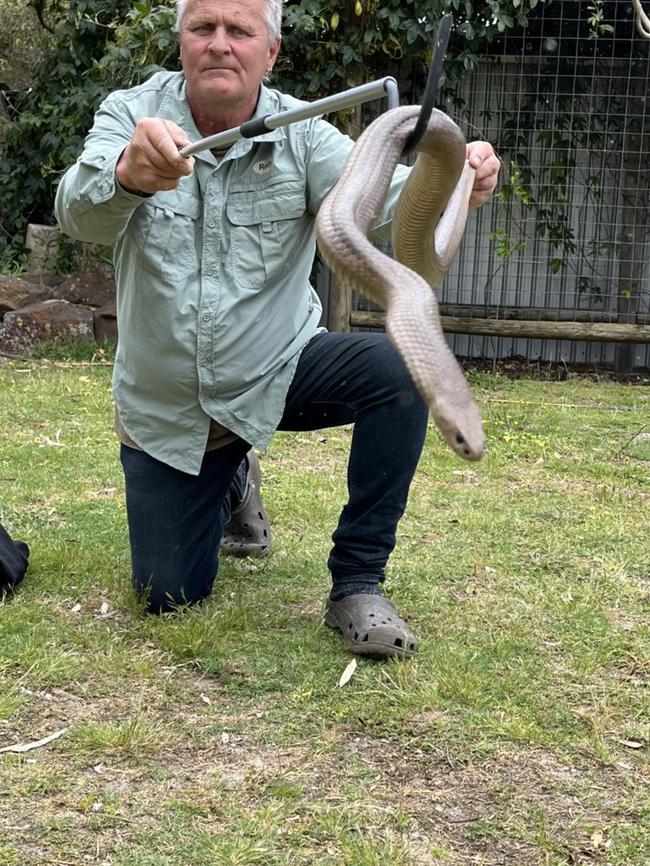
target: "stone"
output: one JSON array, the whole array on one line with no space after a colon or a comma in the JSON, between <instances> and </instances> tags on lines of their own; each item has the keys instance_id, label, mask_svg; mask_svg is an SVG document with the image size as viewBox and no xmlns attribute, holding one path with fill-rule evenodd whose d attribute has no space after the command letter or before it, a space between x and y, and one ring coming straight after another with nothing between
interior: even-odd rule
<instances>
[{"instance_id":1,"label":"stone","mask_svg":"<svg viewBox=\"0 0 650 866\"><path fill-rule=\"evenodd\" d=\"M36 293L35 286L31 283L22 279L5 275L0 275L0 320L8 312L15 310L29 302L30 297Z\"/></svg>"},{"instance_id":2,"label":"stone","mask_svg":"<svg viewBox=\"0 0 650 866\"><path fill-rule=\"evenodd\" d=\"M118 335L117 323L116 302L113 300L106 304L102 307L94 311L94 326L95 338L98 342L103 341L117 343Z\"/></svg>"},{"instance_id":3,"label":"stone","mask_svg":"<svg viewBox=\"0 0 650 866\"><path fill-rule=\"evenodd\" d=\"M51 297L51 290L61 282L61 276L54 270L39 269L35 270L28 270L22 274L22 278L33 286L35 290L39 290L44 299Z\"/></svg>"},{"instance_id":4,"label":"stone","mask_svg":"<svg viewBox=\"0 0 650 866\"><path fill-rule=\"evenodd\" d=\"M0 353L17 356L27 353L40 343L58 340L69 341L80 339L94 340L94 316L92 307L71 304L64 300L54 299L28 305L5 314L3 325L0 329Z\"/></svg>"},{"instance_id":5,"label":"stone","mask_svg":"<svg viewBox=\"0 0 650 866\"><path fill-rule=\"evenodd\" d=\"M52 297L64 300L74 304L80 304L100 308L115 300L116 292L115 282L112 269L104 263L95 262L82 271L67 278L51 292Z\"/></svg>"},{"instance_id":6,"label":"stone","mask_svg":"<svg viewBox=\"0 0 650 866\"><path fill-rule=\"evenodd\" d=\"M56 227L39 224L28 224L26 233L25 246L31 251L30 264L30 270L48 269L52 267L57 258L61 236L61 231Z\"/></svg>"}]
</instances>

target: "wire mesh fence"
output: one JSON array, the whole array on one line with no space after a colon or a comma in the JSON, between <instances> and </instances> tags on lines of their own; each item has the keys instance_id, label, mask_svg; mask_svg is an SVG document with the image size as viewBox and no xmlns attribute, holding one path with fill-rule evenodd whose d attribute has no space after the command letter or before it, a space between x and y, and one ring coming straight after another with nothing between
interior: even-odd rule
<instances>
[{"instance_id":1,"label":"wire mesh fence","mask_svg":"<svg viewBox=\"0 0 650 866\"><path fill-rule=\"evenodd\" d=\"M554 2L539 6L524 30L512 31L495 41L459 90L445 91L443 109L460 124L469 139L483 137L492 142L503 161L500 189L494 201L470 217L462 248L439 295L442 312L467 321L465 332L448 335L453 349L461 357L505 358L515 356L537 361L615 366L622 371L650 368L650 346L646 343L597 341L593 333L609 324L650 326L650 280L648 257L650 190L650 120L646 98L650 73L650 44L636 33L631 2L604 3ZM329 276L321 274L320 295L327 296ZM552 323L574 323L579 327L554 327ZM503 324L481 329L486 320ZM577 339L558 339L571 332ZM360 298L356 307L368 307Z\"/></svg>"}]
</instances>

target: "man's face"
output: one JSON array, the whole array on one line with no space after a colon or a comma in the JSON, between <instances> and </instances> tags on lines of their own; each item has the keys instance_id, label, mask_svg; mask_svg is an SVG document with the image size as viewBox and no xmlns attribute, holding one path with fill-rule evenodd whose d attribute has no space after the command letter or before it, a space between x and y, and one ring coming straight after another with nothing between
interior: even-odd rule
<instances>
[{"instance_id":1,"label":"man's face","mask_svg":"<svg viewBox=\"0 0 650 866\"><path fill-rule=\"evenodd\" d=\"M189 0L182 22L180 36L181 60L186 79L188 98L194 112L252 112L256 105L259 86L264 75L272 66L278 53L280 40L270 45L265 14L265 0Z\"/></svg>"}]
</instances>

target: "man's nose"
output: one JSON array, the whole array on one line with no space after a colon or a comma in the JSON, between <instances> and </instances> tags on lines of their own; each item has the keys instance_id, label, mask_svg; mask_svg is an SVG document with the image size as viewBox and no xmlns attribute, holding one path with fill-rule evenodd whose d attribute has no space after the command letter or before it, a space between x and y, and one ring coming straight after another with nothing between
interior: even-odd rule
<instances>
[{"instance_id":1,"label":"man's nose","mask_svg":"<svg viewBox=\"0 0 650 866\"><path fill-rule=\"evenodd\" d=\"M209 46L210 50L215 53L228 53L230 50L229 42L225 27L217 26L214 31Z\"/></svg>"}]
</instances>

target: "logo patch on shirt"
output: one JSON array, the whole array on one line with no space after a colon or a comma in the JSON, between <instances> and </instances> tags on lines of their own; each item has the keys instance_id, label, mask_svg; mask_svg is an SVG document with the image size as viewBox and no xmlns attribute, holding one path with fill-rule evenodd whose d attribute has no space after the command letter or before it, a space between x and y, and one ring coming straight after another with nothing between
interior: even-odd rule
<instances>
[{"instance_id":1,"label":"logo patch on shirt","mask_svg":"<svg viewBox=\"0 0 650 866\"><path fill-rule=\"evenodd\" d=\"M253 165L253 171L258 174L263 174L267 173L270 169L272 164L270 160L260 160Z\"/></svg>"}]
</instances>

